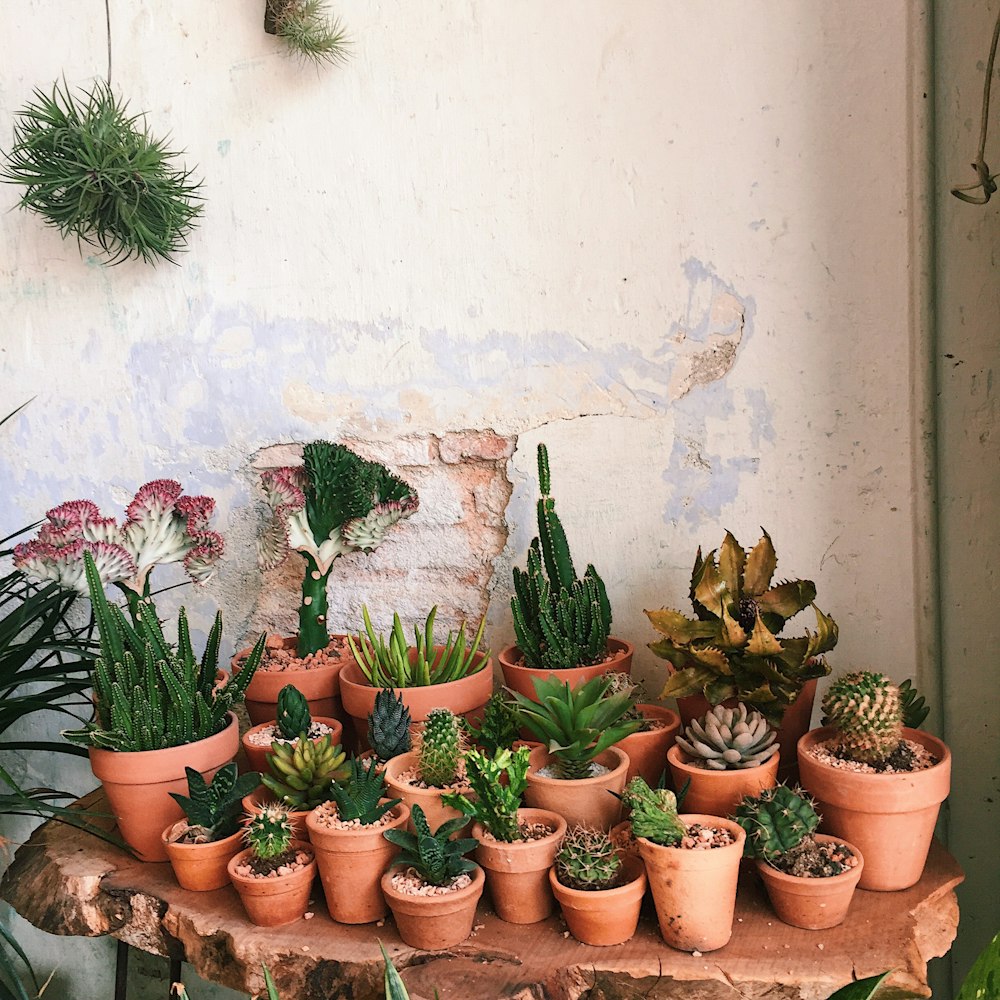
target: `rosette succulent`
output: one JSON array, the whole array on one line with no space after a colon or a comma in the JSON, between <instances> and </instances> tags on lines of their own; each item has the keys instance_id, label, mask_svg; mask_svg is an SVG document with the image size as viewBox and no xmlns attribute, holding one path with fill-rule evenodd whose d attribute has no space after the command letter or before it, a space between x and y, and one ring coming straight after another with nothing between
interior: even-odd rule
<instances>
[{"instance_id":1,"label":"rosette succulent","mask_svg":"<svg viewBox=\"0 0 1000 1000\"><path fill-rule=\"evenodd\" d=\"M777 735L761 713L748 709L745 704L739 702L735 708L715 707L699 720L693 720L685 729L684 733L676 737L676 742L694 763L711 770L735 770L760 766L778 752Z\"/></svg>"},{"instance_id":2,"label":"rosette succulent","mask_svg":"<svg viewBox=\"0 0 1000 1000\"><path fill-rule=\"evenodd\" d=\"M648 645L655 654L669 661L674 669L660 697L682 697L702 693L713 706L734 697L756 708L772 723L779 724L786 708L794 702L806 682L831 672L822 655L835 648L838 637L837 624L813 603L817 589L811 580L790 580L771 585L778 559L767 531L748 553L728 531L721 547L703 558L699 547L693 568L690 590L694 619L669 608L645 612L654 628L665 637ZM800 637L780 636L787 621L811 604L817 618L817 630Z\"/></svg>"},{"instance_id":3,"label":"rosette succulent","mask_svg":"<svg viewBox=\"0 0 1000 1000\"><path fill-rule=\"evenodd\" d=\"M258 544L258 562L264 570L280 565L292 549L301 553L305 563L299 619L298 655L303 658L324 648L329 644L327 582L335 559L356 551L372 552L380 545L393 524L417 512L419 501L413 489L378 463L365 460L344 446L322 440L304 446L304 465L266 470L260 475L272 517Z\"/></svg>"}]
</instances>

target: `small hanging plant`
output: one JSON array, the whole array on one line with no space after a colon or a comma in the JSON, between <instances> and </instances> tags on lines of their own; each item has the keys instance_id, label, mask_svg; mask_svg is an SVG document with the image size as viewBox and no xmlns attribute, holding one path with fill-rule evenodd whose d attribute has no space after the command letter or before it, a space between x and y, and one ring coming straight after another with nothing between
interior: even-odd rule
<instances>
[{"instance_id":1,"label":"small hanging plant","mask_svg":"<svg viewBox=\"0 0 1000 1000\"><path fill-rule=\"evenodd\" d=\"M143 115L129 115L126 102L116 98L107 82L100 81L74 95L65 82L55 84L50 95L38 90L14 121L14 145L6 157L0 180L24 186L20 207L39 214L62 234L99 248L111 264L138 257L148 263L169 259L186 248L187 237L201 211L200 181L194 180L190 171L174 163L179 154L150 134Z\"/></svg>"},{"instance_id":2,"label":"small hanging plant","mask_svg":"<svg viewBox=\"0 0 1000 1000\"><path fill-rule=\"evenodd\" d=\"M266 32L282 38L292 52L309 61L320 63L340 64L347 60L349 40L339 18L329 15L327 0L266 0L264 28Z\"/></svg>"}]
</instances>

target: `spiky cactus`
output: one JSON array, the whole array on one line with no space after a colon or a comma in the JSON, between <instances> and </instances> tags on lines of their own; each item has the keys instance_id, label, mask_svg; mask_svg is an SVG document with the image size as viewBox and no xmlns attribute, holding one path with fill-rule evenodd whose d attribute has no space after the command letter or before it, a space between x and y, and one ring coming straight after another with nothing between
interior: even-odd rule
<instances>
[{"instance_id":1,"label":"spiky cactus","mask_svg":"<svg viewBox=\"0 0 1000 1000\"><path fill-rule=\"evenodd\" d=\"M367 736L369 745L378 760L384 762L411 749L411 737L410 733L411 715L401 696L397 696L393 690L388 688L379 691L376 695L372 712L368 716Z\"/></svg>"},{"instance_id":2,"label":"spiky cactus","mask_svg":"<svg viewBox=\"0 0 1000 1000\"><path fill-rule=\"evenodd\" d=\"M248 820L244 833L244 839L257 858L265 861L283 856L290 848L293 837L293 827L287 810L277 806L264 806Z\"/></svg>"},{"instance_id":3,"label":"spiky cactus","mask_svg":"<svg viewBox=\"0 0 1000 1000\"><path fill-rule=\"evenodd\" d=\"M313 741L301 736L293 743L273 742L268 760L272 773L262 777L263 784L272 791L278 800L294 810L309 810L328 799L331 782L336 779L347 757L339 745L333 745L330 733L326 733L319 740Z\"/></svg>"},{"instance_id":4,"label":"spiky cactus","mask_svg":"<svg viewBox=\"0 0 1000 1000\"><path fill-rule=\"evenodd\" d=\"M378 822L384 814L399 804L401 800L397 798L381 802L386 790L384 774L374 767L367 767L355 757L349 761L347 776L341 781L334 781L329 788L330 799L336 804L338 817L344 821L358 820L362 825L368 825Z\"/></svg>"},{"instance_id":5,"label":"spiky cactus","mask_svg":"<svg viewBox=\"0 0 1000 1000\"><path fill-rule=\"evenodd\" d=\"M429 712L422 731L419 735L417 753L417 767L421 779L430 787L444 787L455 781L465 748L464 732L459 718L447 708L434 708Z\"/></svg>"},{"instance_id":6,"label":"spiky cactus","mask_svg":"<svg viewBox=\"0 0 1000 1000\"><path fill-rule=\"evenodd\" d=\"M563 527L555 509L555 500L550 494L550 475L546 445L539 443L537 453L540 498L537 503L538 534L529 545L526 570L513 569L514 593L511 604L517 642L528 666L539 669L562 669L601 662L606 656L612 615L604 584L592 565L588 565L582 580L577 578Z\"/></svg>"},{"instance_id":7,"label":"spiky cactus","mask_svg":"<svg viewBox=\"0 0 1000 1000\"><path fill-rule=\"evenodd\" d=\"M763 764L779 751L775 732L761 713L749 709L741 702L733 709L720 706L713 708L700 720L693 720L686 728L683 734L676 737L676 742L695 764L713 770L731 770L757 767Z\"/></svg>"},{"instance_id":8,"label":"spiky cactus","mask_svg":"<svg viewBox=\"0 0 1000 1000\"><path fill-rule=\"evenodd\" d=\"M784 785L778 785L764 790L756 796L746 796L735 810L734 819L746 832L745 855L770 861L792 851L817 830L820 821L811 798Z\"/></svg>"},{"instance_id":9,"label":"spiky cactus","mask_svg":"<svg viewBox=\"0 0 1000 1000\"><path fill-rule=\"evenodd\" d=\"M630 822L635 835L662 845L670 845L679 842L688 830L678 816L676 795L667 789L651 789L644 779L637 777L629 782L622 797L623 804L631 810Z\"/></svg>"},{"instance_id":10,"label":"spiky cactus","mask_svg":"<svg viewBox=\"0 0 1000 1000\"><path fill-rule=\"evenodd\" d=\"M293 685L286 685L279 693L277 701L276 711L278 728L285 740L293 740L301 735L308 734L312 723L307 698Z\"/></svg>"},{"instance_id":11,"label":"spiky cactus","mask_svg":"<svg viewBox=\"0 0 1000 1000\"><path fill-rule=\"evenodd\" d=\"M555 860L557 878L562 885L576 890L598 890L613 887L620 876L622 864L621 856L606 832L583 826L575 826L566 833Z\"/></svg>"},{"instance_id":12,"label":"spiky cactus","mask_svg":"<svg viewBox=\"0 0 1000 1000\"><path fill-rule=\"evenodd\" d=\"M492 756L502 749L510 749L513 743L518 737L518 725L515 707L502 690L492 694L485 705L481 721L478 728L467 721L463 723L467 732L475 743L481 747L487 755Z\"/></svg>"},{"instance_id":13,"label":"spiky cactus","mask_svg":"<svg viewBox=\"0 0 1000 1000\"><path fill-rule=\"evenodd\" d=\"M833 726L837 731L835 752L849 759L880 768L900 747L903 736L903 709L898 688L883 674L865 671L857 671L845 675L834 681L824 696L822 703L825 725Z\"/></svg>"}]
</instances>

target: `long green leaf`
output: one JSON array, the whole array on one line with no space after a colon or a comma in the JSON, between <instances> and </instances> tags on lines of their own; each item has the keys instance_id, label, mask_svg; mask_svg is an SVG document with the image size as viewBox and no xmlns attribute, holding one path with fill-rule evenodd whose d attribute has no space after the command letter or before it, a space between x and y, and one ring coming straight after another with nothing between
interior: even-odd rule
<instances>
[{"instance_id":1,"label":"long green leaf","mask_svg":"<svg viewBox=\"0 0 1000 1000\"><path fill-rule=\"evenodd\" d=\"M1000 996L1000 934L997 934L976 959L960 989L957 1000L992 1000Z\"/></svg>"},{"instance_id":2,"label":"long green leaf","mask_svg":"<svg viewBox=\"0 0 1000 1000\"><path fill-rule=\"evenodd\" d=\"M378 941L385 965L384 978L385 1000L409 1000L409 995L399 974L388 955L381 941Z\"/></svg>"},{"instance_id":3,"label":"long green leaf","mask_svg":"<svg viewBox=\"0 0 1000 1000\"><path fill-rule=\"evenodd\" d=\"M891 973L891 970L879 975L856 981L840 989L830 996L827 1000L873 1000L880 986Z\"/></svg>"}]
</instances>

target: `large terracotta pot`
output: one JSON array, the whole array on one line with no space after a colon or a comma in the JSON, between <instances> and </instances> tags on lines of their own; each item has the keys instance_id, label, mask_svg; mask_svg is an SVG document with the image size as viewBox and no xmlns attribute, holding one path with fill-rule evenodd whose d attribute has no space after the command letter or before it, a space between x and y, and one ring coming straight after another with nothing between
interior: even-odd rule
<instances>
[{"instance_id":1,"label":"large terracotta pot","mask_svg":"<svg viewBox=\"0 0 1000 1000\"><path fill-rule=\"evenodd\" d=\"M271 774L268 764L268 760L271 751L270 746L261 746L255 745L249 741L249 736L259 732L275 724L273 719L268 722L254 726L241 735L241 744L248 763L248 770L264 774ZM331 742L335 746L341 743L343 732L343 725L338 719L331 717L320 717L314 716L313 721L327 725L330 729ZM323 737L318 737L311 742L316 743Z\"/></svg>"},{"instance_id":2,"label":"large terracotta pot","mask_svg":"<svg viewBox=\"0 0 1000 1000\"><path fill-rule=\"evenodd\" d=\"M864 867L861 851L850 844L846 844L858 859L858 865L838 875L826 877L803 877L785 874L764 861L756 860L756 868L763 881L773 908L782 921L796 927L813 930L835 927L844 921ZM816 833L815 840L820 843L847 843L838 838Z\"/></svg>"},{"instance_id":3,"label":"large terracotta pot","mask_svg":"<svg viewBox=\"0 0 1000 1000\"><path fill-rule=\"evenodd\" d=\"M306 824L316 860L330 916L335 921L346 924L363 924L379 920L386 915L385 897L381 890L380 881L400 849L383 837L384 830L404 828L409 820L409 808L401 803L390 812L392 819L388 824L337 829L318 823L314 811L307 815Z\"/></svg>"},{"instance_id":4,"label":"large terracotta pot","mask_svg":"<svg viewBox=\"0 0 1000 1000\"><path fill-rule=\"evenodd\" d=\"M746 835L740 826L733 821L715 816L684 813L679 818L688 825L695 823L728 830L736 840L732 845L708 850L687 850L659 845L641 837L637 838L655 904L661 935L668 945L682 951L712 951L725 946L731 938L738 876Z\"/></svg>"},{"instance_id":5,"label":"large terracotta pot","mask_svg":"<svg viewBox=\"0 0 1000 1000\"><path fill-rule=\"evenodd\" d=\"M668 750L667 759L675 787L679 792L690 779L690 785L680 806L687 811L716 816L731 816L742 798L748 795L758 795L762 790L775 786L779 769L780 752L757 767L718 771L696 766L688 762L689 758L677 744Z\"/></svg>"},{"instance_id":6,"label":"large terracotta pot","mask_svg":"<svg viewBox=\"0 0 1000 1000\"><path fill-rule=\"evenodd\" d=\"M392 911L400 938L409 946L424 950L439 950L452 947L464 941L471 933L476 913L476 907L483 891L485 883L483 870L476 865L470 886L442 895L411 895L398 892L391 885L392 871L387 872L381 879L381 888Z\"/></svg>"},{"instance_id":7,"label":"large terracotta pot","mask_svg":"<svg viewBox=\"0 0 1000 1000\"><path fill-rule=\"evenodd\" d=\"M630 939L635 933L647 884L647 879L642 859L629 854L623 858L623 866L627 874L627 882L615 888L599 890L577 890L562 885L558 880L554 866L549 871L548 876L551 887L571 934L582 943L595 946L609 946L621 944Z\"/></svg>"},{"instance_id":8,"label":"large terracotta pot","mask_svg":"<svg viewBox=\"0 0 1000 1000\"><path fill-rule=\"evenodd\" d=\"M817 759L811 752L816 745L832 738L835 731L827 727L811 731L799 740L798 755L802 784L817 799L817 810L822 817L821 830L857 846L866 863L859 884L862 889L892 891L911 887L921 878L941 804L950 793L951 755L947 745L930 734L919 730L903 729L905 738L922 745L940 761L926 770L898 773L864 773L834 767Z\"/></svg>"},{"instance_id":9,"label":"large terracotta pot","mask_svg":"<svg viewBox=\"0 0 1000 1000\"><path fill-rule=\"evenodd\" d=\"M546 919L555 908L548 875L567 829L565 818L547 810L523 808L518 810L519 822L544 823L554 831L546 838L508 843L484 839L484 827L476 821L470 834L481 842L475 853L475 859L486 872L486 882L496 913L501 919L511 923L528 924Z\"/></svg>"},{"instance_id":10,"label":"large terracotta pot","mask_svg":"<svg viewBox=\"0 0 1000 1000\"><path fill-rule=\"evenodd\" d=\"M227 867L229 860L243 849L242 831L238 831L223 839L209 843L199 844L176 843L176 837L181 836L188 828L187 820L182 820L168 826L161 835L165 850L179 885L188 891L211 891L230 885Z\"/></svg>"},{"instance_id":11,"label":"large terracotta pot","mask_svg":"<svg viewBox=\"0 0 1000 1000\"><path fill-rule=\"evenodd\" d=\"M254 792L242 798L241 802L246 816L251 816L260 811L263 806L277 804L277 800L273 792L264 785L260 785ZM290 810L288 814L296 840L308 843L309 835L306 823L306 818L311 810Z\"/></svg>"},{"instance_id":12,"label":"large terracotta pot","mask_svg":"<svg viewBox=\"0 0 1000 1000\"><path fill-rule=\"evenodd\" d=\"M417 753L412 751L396 756L386 763L384 773L386 784L390 792L388 797L401 799L412 813L413 805L421 805L432 833L445 821L464 815L458 810L443 804L441 797L444 791L456 791L473 798L471 786L467 785L455 788L444 789L434 788L421 788L399 779L399 775L415 767L417 763ZM407 828L412 832L414 828L411 819Z\"/></svg>"},{"instance_id":13,"label":"large terracotta pot","mask_svg":"<svg viewBox=\"0 0 1000 1000\"><path fill-rule=\"evenodd\" d=\"M484 653L476 653L475 664L482 664L475 672L457 680L440 684L392 689L395 695L401 698L409 711L414 728L419 728L433 708L444 707L478 725L484 708L492 693L493 687L492 660ZM362 749L368 749L367 733L368 719L380 689L370 685L357 663L353 662L342 671L340 680L344 709L353 722L357 745ZM440 653L444 647L436 646L436 650Z\"/></svg>"},{"instance_id":14,"label":"large terracotta pot","mask_svg":"<svg viewBox=\"0 0 1000 1000\"><path fill-rule=\"evenodd\" d=\"M620 795L624 789L629 760L626 754L617 747L613 746L596 757L596 761L609 769L608 773L593 777L571 780L540 776L536 772L550 763L554 757L542 746L531 751L524 800L528 806L548 810L563 816L570 825L584 825L607 831L620 819L621 803L611 792Z\"/></svg>"},{"instance_id":15,"label":"large terracotta pot","mask_svg":"<svg viewBox=\"0 0 1000 1000\"><path fill-rule=\"evenodd\" d=\"M276 707L279 692L288 684L294 685L307 700L311 714L315 717L344 719L340 696L339 675L344 666L355 661L345 643L340 662L311 669L269 670L259 667L247 688L245 702L251 724L256 725L275 720L277 713ZM272 649L296 649L298 642L298 635L288 637L268 636L266 646ZM231 665L235 674L251 651L248 647L232 657ZM343 635L331 635L331 639L345 639Z\"/></svg>"},{"instance_id":16,"label":"large terracotta pot","mask_svg":"<svg viewBox=\"0 0 1000 1000\"><path fill-rule=\"evenodd\" d=\"M248 848L229 860L228 869L230 880L236 890L251 921L258 926L269 927L278 926L292 922L303 916L307 909L316 870L315 858L302 869L291 874L262 879L248 878L237 874L235 870L252 852ZM308 849L308 845L293 841L292 847Z\"/></svg>"},{"instance_id":17,"label":"large terracotta pot","mask_svg":"<svg viewBox=\"0 0 1000 1000\"><path fill-rule=\"evenodd\" d=\"M636 706L645 719L664 723L662 728L634 733L620 740L616 745L628 755L629 761L626 783L636 777L642 777L651 788L656 788L662 773L666 771L669 780L669 770L667 766L667 752L673 744L680 727L680 716L670 709L652 704L640 704Z\"/></svg>"},{"instance_id":18,"label":"large terracotta pot","mask_svg":"<svg viewBox=\"0 0 1000 1000\"><path fill-rule=\"evenodd\" d=\"M168 793L188 794L185 767L193 767L209 781L221 767L233 759L239 746L238 725L235 715L229 712L227 726L217 734L190 744L159 750L128 752L92 748L88 750L93 774L102 782L109 806L117 821L122 837L136 852L140 860L150 862L167 861L167 854L162 839L163 829L184 816L182 808Z\"/></svg>"},{"instance_id":19,"label":"large terracotta pot","mask_svg":"<svg viewBox=\"0 0 1000 1000\"><path fill-rule=\"evenodd\" d=\"M533 701L537 701L533 680L553 677L569 683L572 689L594 677L613 671L630 674L634 649L634 644L620 639L608 638L608 652L614 655L611 659L595 665L556 670L537 669L520 664L522 654L519 646L511 645L501 651L498 658L506 686Z\"/></svg>"}]
</instances>

